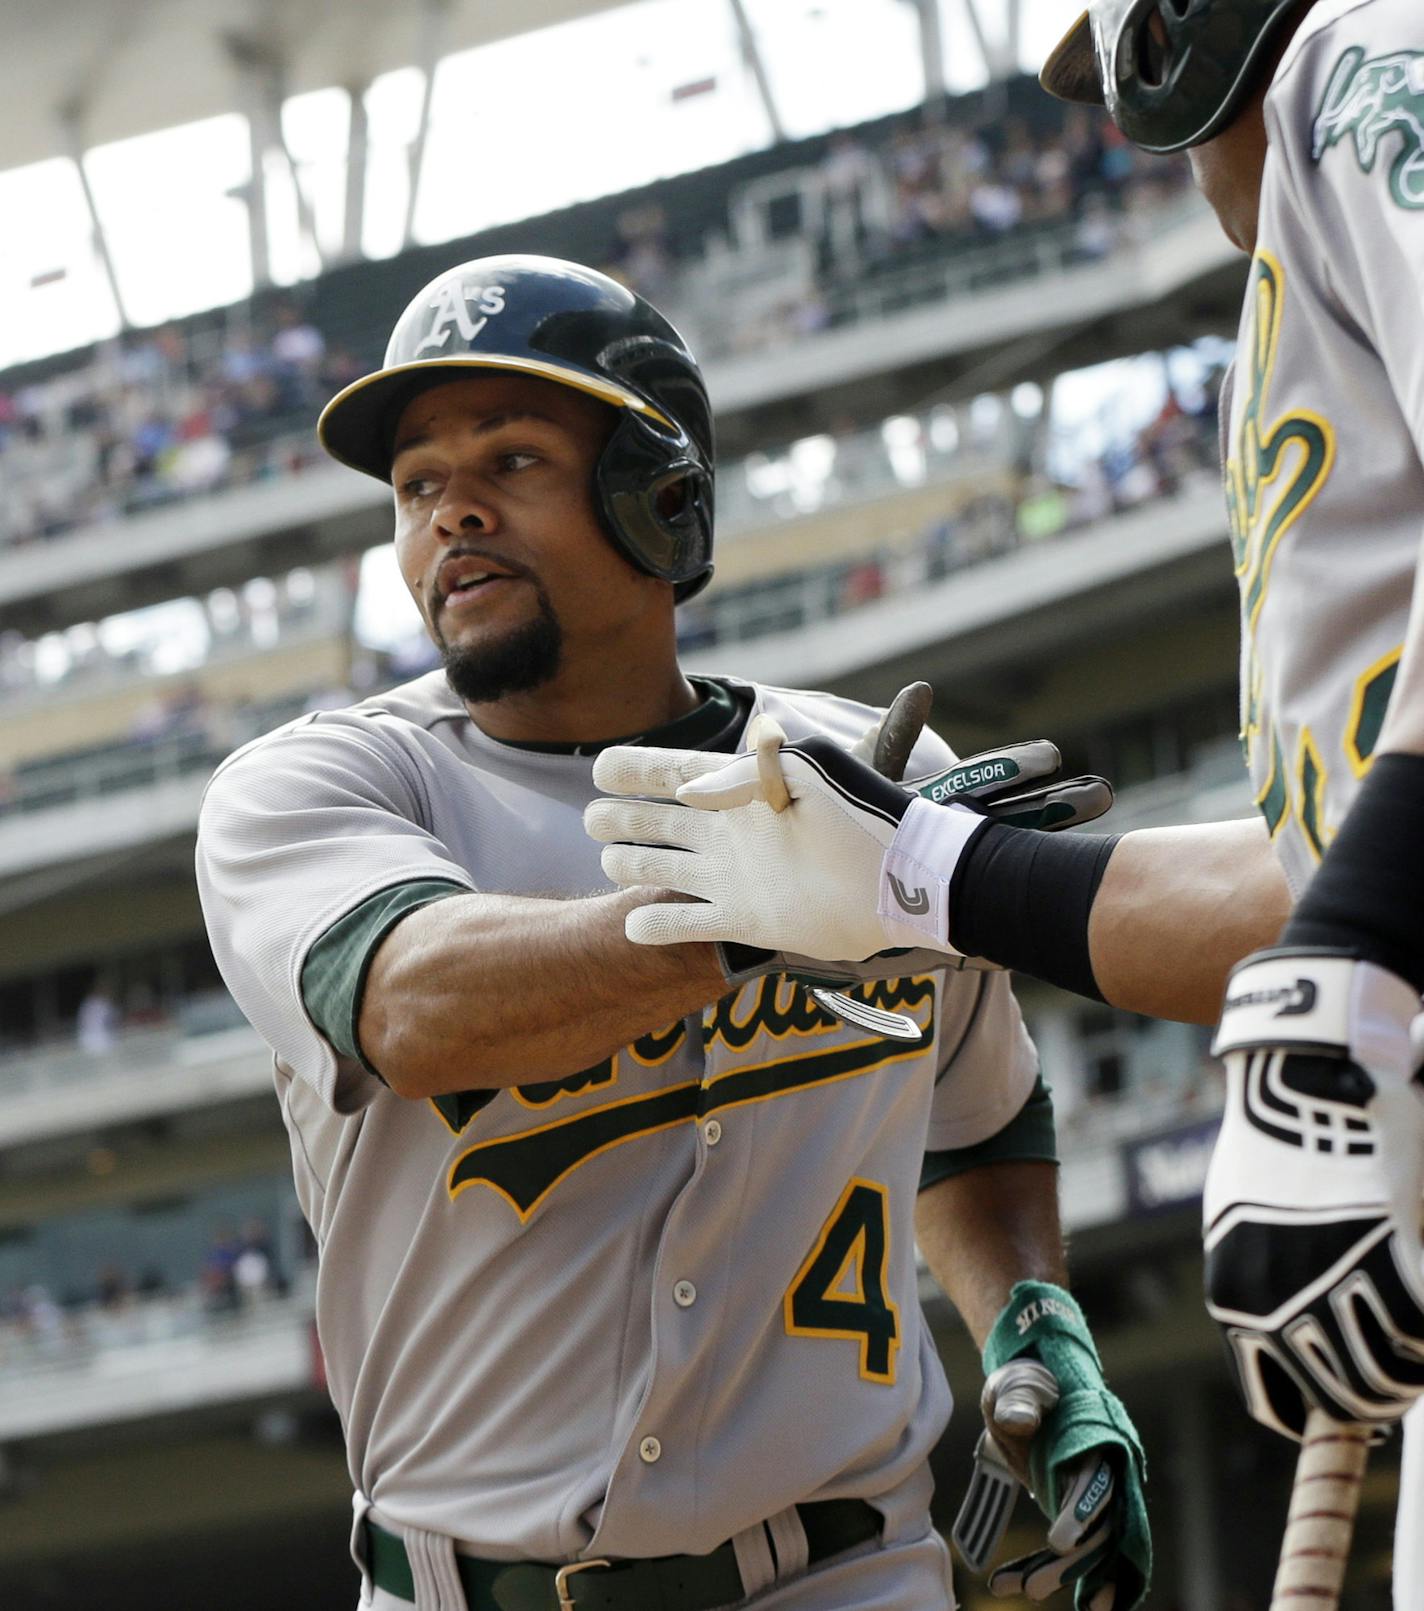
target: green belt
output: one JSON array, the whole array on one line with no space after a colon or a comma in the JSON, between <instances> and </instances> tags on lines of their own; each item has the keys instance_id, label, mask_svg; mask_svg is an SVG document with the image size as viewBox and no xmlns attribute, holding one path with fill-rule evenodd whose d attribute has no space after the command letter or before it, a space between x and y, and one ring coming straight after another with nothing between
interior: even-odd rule
<instances>
[{"instance_id":1,"label":"green belt","mask_svg":"<svg viewBox=\"0 0 1424 1611\"><path fill-rule=\"evenodd\" d=\"M705 1555L683 1555L593 1563L576 1562L562 1569L535 1563L497 1563L457 1554L454 1561L471 1611L651 1611L708 1611L743 1600L745 1592L732 1543L727 1542ZM881 1535L882 1515L863 1500L846 1499L805 1503L796 1507L808 1545L808 1566ZM403 1539L367 1519L365 1526L368 1570L376 1588L412 1602L416 1591Z\"/></svg>"}]
</instances>

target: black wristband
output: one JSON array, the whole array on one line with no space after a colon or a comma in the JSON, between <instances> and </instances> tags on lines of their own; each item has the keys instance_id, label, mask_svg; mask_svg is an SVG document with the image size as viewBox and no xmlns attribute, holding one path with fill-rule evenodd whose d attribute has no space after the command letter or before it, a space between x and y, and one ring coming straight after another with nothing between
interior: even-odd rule
<instances>
[{"instance_id":1,"label":"black wristband","mask_svg":"<svg viewBox=\"0 0 1424 1611\"><path fill-rule=\"evenodd\" d=\"M991 822L968 843L956 867L950 893L951 943L966 956L980 957L1095 1000L1104 1000L1092 970L1088 941L1088 919L1108 861L1120 837L1048 833Z\"/></svg>"},{"instance_id":2,"label":"black wristband","mask_svg":"<svg viewBox=\"0 0 1424 1611\"><path fill-rule=\"evenodd\" d=\"M1281 936L1281 945L1342 948L1392 971L1424 994L1424 756L1389 754L1377 756L1339 832Z\"/></svg>"}]
</instances>

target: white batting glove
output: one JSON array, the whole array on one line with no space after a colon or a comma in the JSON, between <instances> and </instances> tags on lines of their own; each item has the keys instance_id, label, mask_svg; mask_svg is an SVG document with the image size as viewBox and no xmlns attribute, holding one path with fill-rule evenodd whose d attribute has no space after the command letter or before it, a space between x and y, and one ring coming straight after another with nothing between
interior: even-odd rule
<instances>
[{"instance_id":1,"label":"white batting glove","mask_svg":"<svg viewBox=\"0 0 1424 1611\"><path fill-rule=\"evenodd\" d=\"M912 795L855 760L829 739L817 736L780 748L775 767L755 751L733 758L633 746L605 749L595 761L594 783L608 794L651 796L637 801L596 800L585 811L585 830L604 845L602 869L616 884L661 886L693 897L693 902L641 907L627 916L627 937L643 945L720 941L827 959L865 958L888 947L924 947L957 958L948 940L948 885L956 857L987 819L963 806L938 807ZM931 870L916 858L917 827L934 826L939 865Z\"/></svg>"},{"instance_id":2,"label":"white batting glove","mask_svg":"<svg viewBox=\"0 0 1424 1611\"><path fill-rule=\"evenodd\" d=\"M1424 1190L1424 1103L1415 1076L1424 1030L1417 991L1388 970L1340 952L1284 948L1250 956L1232 974L1214 1052L1225 1059L1228 1099L1207 1178L1203 1203L1208 1309L1225 1333L1248 1410L1262 1424L1298 1440L1311 1404L1342 1421L1379 1425L1396 1421L1424 1391L1424 1256L1420 1233L1421 1194Z\"/></svg>"}]
</instances>

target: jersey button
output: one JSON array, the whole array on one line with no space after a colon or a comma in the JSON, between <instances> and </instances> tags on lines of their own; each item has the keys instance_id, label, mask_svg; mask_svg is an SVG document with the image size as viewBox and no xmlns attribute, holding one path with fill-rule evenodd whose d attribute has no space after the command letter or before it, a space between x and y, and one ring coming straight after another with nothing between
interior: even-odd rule
<instances>
[{"instance_id":1,"label":"jersey button","mask_svg":"<svg viewBox=\"0 0 1424 1611\"><path fill-rule=\"evenodd\" d=\"M703 1126L703 1136L707 1146L716 1146L722 1137L722 1126L716 1118L709 1118Z\"/></svg>"},{"instance_id":2,"label":"jersey button","mask_svg":"<svg viewBox=\"0 0 1424 1611\"><path fill-rule=\"evenodd\" d=\"M639 1455L643 1462L650 1464L654 1463L660 1458L662 1450L660 1440L654 1436L648 1436L643 1439L639 1446Z\"/></svg>"},{"instance_id":3,"label":"jersey button","mask_svg":"<svg viewBox=\"0 0 1424 1611\"><path fill-rule=\"evenodd\" d=\"M674 1284L673 1291L674 1300L677 1305L684 1308L690 1307L696 1302L697 1290L692 1281L680 1280Z\"/></svg>"}]
</instances>

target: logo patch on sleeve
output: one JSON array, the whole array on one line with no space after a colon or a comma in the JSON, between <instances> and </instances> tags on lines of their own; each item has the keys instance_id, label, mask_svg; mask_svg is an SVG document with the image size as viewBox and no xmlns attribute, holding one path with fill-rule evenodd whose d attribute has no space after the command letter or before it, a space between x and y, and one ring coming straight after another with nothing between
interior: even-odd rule
<instances>
[{"instance_id":1,"label":"logo patch on sleeve","mask_svg":"<svg viewBox=\"0 0 1424 1611\"><path fill-rule=\"evenodd\" d=\"M1382 141L1396 132L1400 137L1389 172L1390 195L1399 207L1413 210L1424 209L1424 51L1398 51L1367 59L1363 47L1353 46L1343 52L1332 69L1312 127L1312 159L1318 164L1328 149L1350 137L1362 171L1373 173Z\"/></svg>"}]
</instances>

